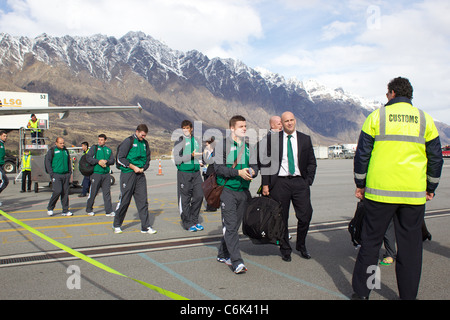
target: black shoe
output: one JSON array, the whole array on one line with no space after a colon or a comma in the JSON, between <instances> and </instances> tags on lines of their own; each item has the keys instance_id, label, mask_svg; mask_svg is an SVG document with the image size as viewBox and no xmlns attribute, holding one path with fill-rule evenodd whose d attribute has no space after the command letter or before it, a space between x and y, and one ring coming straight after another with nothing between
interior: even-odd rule
<instances>
[{"instance_id":1,"label":"black shoe","mask_svg":"<svg viewBox=\"0 0 450 320\"><path fill-rule=\"evenodd\" d=\"M368 297L360 296L356 293L353 293L351 297L351 300L368 300Z\"/></svg>"},{"instance_id":2,"label":"black shoe","mask_svg":"<svg viewBox=\"0 0 450 320\"><path fill-rule=\"evenodd\" d=\"M287 255L282 255L282 260L288 262L292 261L291 260L291 255L289 254L285 254Z\"/></svg>"},{"instance_id":3,"label":"black shoe","mask_svg":"<svg viewBox=\"0 0 450 320\"><path fill-rule=\"evenodd\" d=\"M80 197L85 197L88 195L84 194L79 194L78 197L82 198Z\"/></svg>"},{"instance_id":4,"label":"black shoe","mask_svg":"<svg viewBox=\"0 0 450 320\"><path fill-rule=\"evenodd\" d=\"M311 259L311 255L309 253L306 248L297 248L298 251L300 251L301 258L302 257L305 259Z\"/></svg>"}]
</instances>

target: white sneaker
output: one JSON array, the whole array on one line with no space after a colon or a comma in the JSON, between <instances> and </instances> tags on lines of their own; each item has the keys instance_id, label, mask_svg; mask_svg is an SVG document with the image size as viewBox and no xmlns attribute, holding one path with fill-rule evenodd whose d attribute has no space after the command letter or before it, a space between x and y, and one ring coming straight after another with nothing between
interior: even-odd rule
<instances>
[{"instance_id":1,"label":"white sneaker","mask_svg":"<svg viewBox=\"0 0 450 320\"><path fill-rule=\"evenodd\" d=\"M247 270L247 269L244 264L242 264L242 263L238 265L234 271L235 274L245 273Z\"/></svg>"},{"instance_id":2,"label":"white sneaker","mask_svg":"<svg viewBox=\"0 0 450 320\"><path fill-rule=\"evenodd\" d=\"M53 211L52 210L48 210L47 214L50 216L53 216Z\"/></svg>"},{"instance_id":3,"label":"white sneaker","mask_svg":"<svg viewBox=\"0 0 450 320\"><path fill-rule=\"evenodd\" d=\"M141 229L141 233L144 233L153 234L157 233L157 231L153 229L151 228L153 227L149 227L146 231L142 231Z\"/></svg>"},{"instance_id":4,"label":"white sneaker","mask_svg":"<svg viewBox=\"0 0 450 320\"><path fill-rule=\"evenodd\" d=\"M65 213L62 213L62 216L72 216L73 214L73 213L69 211Z\"/></svg>"},{"instance_id":5,"label":"white sneaker","mask_svg":"<svg viewBox=\"0 0 450 320\"><path fill-rule=\"evenodd\" d=\"M114 226L113 229L115 234L119 234L123 232L120 227L115 228Z\"/></svg>"},{"instance_id":6,"label":"white sneaker","mask_svg":"<svg viewBox=\"0 0 450 320\"><path fill-rule=\"evenodd\" d=\"M221 258L217 257L217 261L221 263L223 263L229 266L233 265L232 264L231 260L229 259L231 258Z\"/></svg>"},{"instance_id":7,"label":"white sneaker","mask_svg":"<svg viewBox=\"0 0 450 320\"><path fill-rule=\"evenodd\" d=\"M115 212L112 212L108 214L105 214L106 217L114 217L115 216Z\"/></svg>"},{"instance_id":8,"label":"white sneaker","mask_svg":"<svg viewBox=\"0 0 450 320\"><path fill-rule=\"evenodd\" d=\"M89 212L88 215L91 216L95 216L95 213L93 212Z\"/></svg>"}]
</instances>

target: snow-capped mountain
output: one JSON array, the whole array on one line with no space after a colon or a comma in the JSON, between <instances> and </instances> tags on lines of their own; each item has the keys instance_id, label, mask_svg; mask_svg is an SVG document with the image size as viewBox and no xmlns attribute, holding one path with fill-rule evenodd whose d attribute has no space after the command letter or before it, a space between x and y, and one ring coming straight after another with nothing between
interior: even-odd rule
<instances>
[{"instance_id":1,"label":"snow-capped mountain","mask_svg":"<svg viewBox=\"0 0 450 320\"><path fill-rule=\"evenodd\" d=\"M352 102L360 105L369 111L373 111L378 108L382 105L380 102L372 100L366 99L362 97L351 93L345 92L343 88L331 89L317 82L316 80L311 79L307 81L300 84L308 94L312 101L315 99L324 99L324 98L337 101Z\"/></svg>"},{"instance_id":2,"label":"snow-capped mountain","mask_svg":"<svg viewBox=\"0 0 450 320\"><path fill-rule=\"evenodd\" d=\"M267 128L267 121L270 116L288 110L296 115L301 129L320 140L352 142L356 140L365 117L381 104L346 92L342 89L329 89L313 80L303 82L295 79L286 79L282 76L263 69L252 69L240 61L230 59L210 58L195 50L187 52L174 50L157 40L141 32L130 32L119 39L102 35L87 37L54 37L44 34L33 39L25 37L14 37L0 32L0 73L6 83L29 91L48 92L51 102L58 105L88 102L93 104L114 103L141 103L145 111L143 117L157 123L159 127L169 130L175 129L183 118L203 121L210 127L226 127L227 120L232 114L240 113L247 117L256 127ZM0 90L5 90L6 85L0 81Z\"/></svg>"},{"instance_id":3,"label":"snow-capped mountain","mask_svg":"<svg viewBox=\"0 0 450 320\"><path fill-rule=\"evenodd\" d=\"M51 37L45 34L32 39L24 37L13 37L5 33L0 33L0 65L7 65L14 64L19 69L23 69L26 54L32 54L37 60L50 65L62 62L77 72L85 70L95 77L109 82L115 77L120 77L120 65L128 65L133 70L154 85L159 87L174 76L205 86L213 93L224 96L223 90L239 92L244 85L251 85L257 91L269 94L273 89L285 88L288 94L297 91L306 91L308 97L313 103L316 98L326 98L346 101L353 100L369 110L373 109L374 103L344 92L342 89L331 90L312 80L303 83L294 79L286 80L281 76L262 69L252 69L240 61L231 59L209 58L196 50L185 53L171 49L162 43L141 32L131 32L119 39L100 35L89 37Z\"/></svg>"}]
</instances>

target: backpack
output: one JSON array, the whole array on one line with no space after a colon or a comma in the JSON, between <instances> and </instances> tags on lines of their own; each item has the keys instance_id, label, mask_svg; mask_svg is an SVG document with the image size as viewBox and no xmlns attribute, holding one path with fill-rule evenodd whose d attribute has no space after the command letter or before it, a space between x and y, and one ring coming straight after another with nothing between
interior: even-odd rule
<instances>
[{"instance_id":1,"label":"backpack","mask_svg":"<svg viewBox=\"0 0 450 320\"><path fill-rule=\"evenodd\" d=\"M119 164L118 157L119 151L124 141L126 141L126 138L125 140L121 142L117 148L116 152L115 161L116 167L117 169L121 169L123 166ZM134 139L135 139L134 135L130 136L128 138L130 142L130 147L127 152L127 154L128 154L133 146ZM146 146L147 150L151 149L150 148L148 141L145 139L143 140Z\"/></svg>"},{"instance_id":2,"label":"backpack","mask_svg":"<svg viewBox=\"0 0 450 320\"><path fill-rule=\"evenodd\" d=\"M88 162L86 156L86 154L83 154L79 161L79 170L82 175L88 177L92 175L94 171L94 166L95 168L96 164L93 165ZM95 148L94 155L94 159L95 157L98 149L98 145L94 145L93 147Z\"/></svg>"},{"instance_id":3,"label":"backpack","mask_svg":"<svg viewBox=\"0 0 450 320\"><path fill-rule=\"evenodd\" d=\"M248 207L243 217L242 232L249 237L254 244L272 244L279 245L281 240L282 240L286 229L285 223L282 217L282 208L279 202L269 197L264 196L254 197L249 201Z\"/></svg>"},{"instance_id":4,"label":"backpack","mask_svg":"<svg viewBox=\"0 0 450 320\"><path fill-rule=\"evenodd\" d=\"M47 152L44 157L44 165L45 171L48 175L50 171L48 167L47 166L47 161L49 154L49 152ZM52 152L53 157L54 157L55 147L52 147L49 151L51 150Z\"/></svg>"},{"instance_id":5,"label":"backpack","mask_svg":"<svg viewBox=\"0 0 450 320\"><path fill-rule=\"evenodd\" d=\"M120 143L117 148L115 157L115 161L116 167L117 169L121 169L123 166L119 164L118 158L119 150L126 139ZM134 136L131 136L127 138L130 140L130 148L127 153L130 151L133 144L134 138Z\"/></svg>"},{"instance_id":6,"label":"backpack","mask_svg":"<svg viewBox=\"0 0 450 320\"><path fill-rule=\"evenodd\" d=\"M360 201L357 205L357 208L355 212L354 216L349 223L348 228L349 234L350 232L351 240L352 242L355 247L359 247L361 244L361 233L363 220L365 213L363 202L364 201Z\"/></svg>"}]
</instances>

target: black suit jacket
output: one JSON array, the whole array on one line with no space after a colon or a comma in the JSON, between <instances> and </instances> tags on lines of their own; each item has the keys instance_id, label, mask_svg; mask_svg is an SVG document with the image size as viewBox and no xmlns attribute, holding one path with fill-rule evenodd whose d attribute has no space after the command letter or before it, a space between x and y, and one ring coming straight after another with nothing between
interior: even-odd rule
<instances>
[{"instance_id":1,"label":"black suit jacket","mask_svg":"<svg viewBox=\"0 0 450 320\"><path fill-rule=\"evenodd\" d=\"M262 178L262 185L269 185L269 189L272 189L277 180L281 165L283 153L283 131L276 133L272 133L272 138L267 139L267 158L262 166L261 172ZM297 135L298 165L302 178L306 180L309 185L313 183L315 176L317 164L310 136L297 131ZM275 142L278 138L278 143Z\"/></svg>"}]
</instances>

